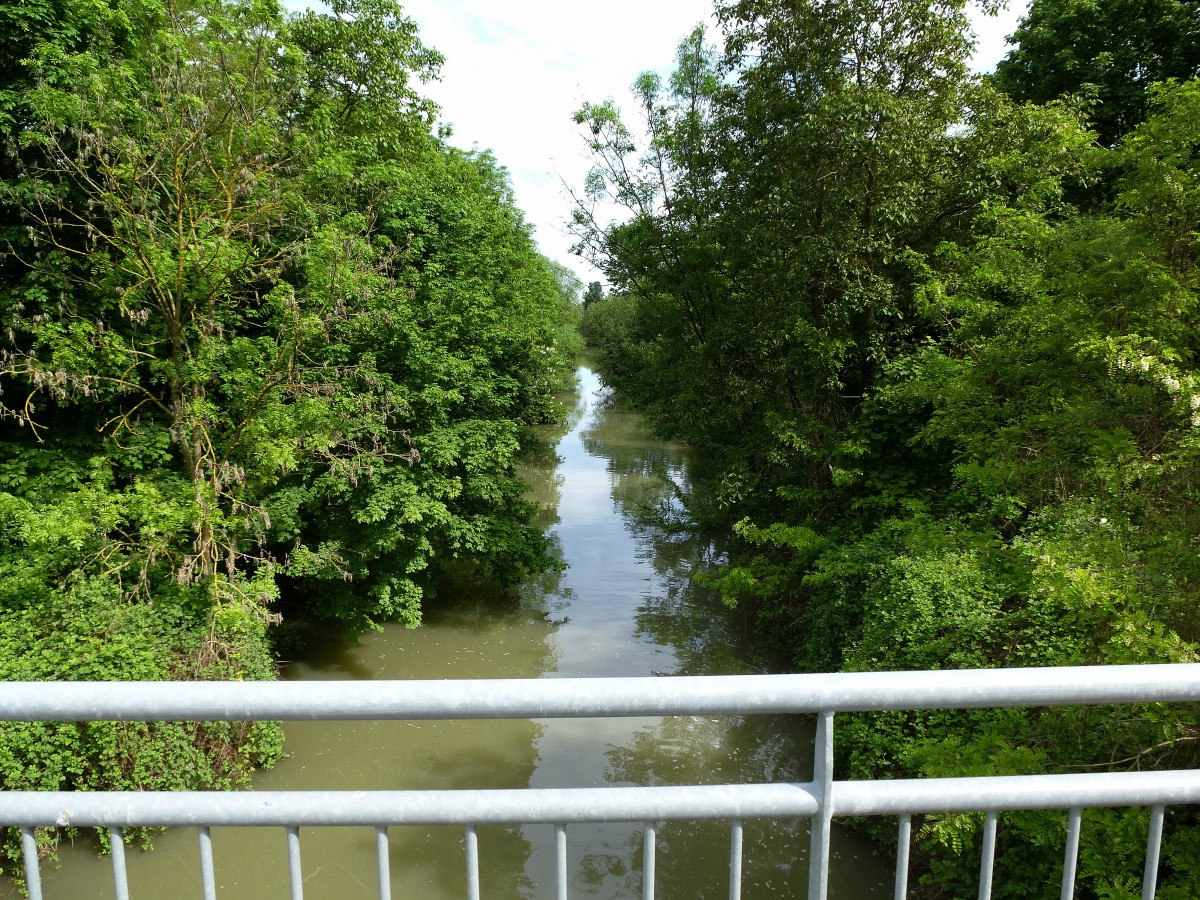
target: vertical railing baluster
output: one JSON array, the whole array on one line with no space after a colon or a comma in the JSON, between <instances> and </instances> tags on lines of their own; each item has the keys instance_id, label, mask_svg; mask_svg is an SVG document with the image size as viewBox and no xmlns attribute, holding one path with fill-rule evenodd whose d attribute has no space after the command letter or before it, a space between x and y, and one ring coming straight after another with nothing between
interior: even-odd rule
<instances>
[{"instance_id":1,"label":"vertical railing baluster","mask_svg":"<svg viewBox=\"0 0 1200 900\"><path fill-rule=\"evenodd\" d=\"M465 833L467 864L467 890L468 900L480 900L480 879L478 849L478 838L476 826L466 826Z\"/></svg>"},{"instance_id":2,"label":"vertical railing baluster","mask_svg":"<svg viewBox=\"0 0 1200 900\"><path fill-rule=\"evenodd\" d=\"M730 856L730 900L740 900L741 895L743 848L743 822L739 820L733 820L731 827Z\"/></svg>"},{"instance_id":3,"label":"vertical railing baluster","mask_svg":"<svg viewBox=\"0 0 1200 900\"><path fill-rule=\"evenodd\" d=\"M287 849L288 857L291 900L303 900L303 879L301 863L299 828L295 826L287 826Z\"/></svg>"},{"instance_id":4,"label":"vertical railing baluster","mask_svg":"<svg viewBox=\"0 0 1200 900\"><path fill-rule=\"evenodd\" d=\"M556 858L556 900L567 900L568 892L566 827L563 823L555 826Z\"/></svg>"},{"instance_id":5,"label":"vertical railing baluster","mask_svg":"<svg viewBox=\"0 0 1200 900\"><path fill-rule=\"evenodd\" d=\"M643 889L642 894L643 900L653 900L655 893L655 863L656 841L656 828L654 823L645 823L643 837Z\"/></svg>"},{"instance_id":6,"label":"vertical railing baluster","mask_svg":"<svg viewBox=\"0 0 1200 900\"><path fill-rule=\"evenodd\" d=\"M894 900L906 900L907 893L911 836L911 814L900 815L897 848L897 860L895 878Z\"/></svg>"},{"instance_id":7,"label":"vertical railing baluster","mask_svg":"<svg viewBox=\"0 0 1200 900\"><path fill-rule=\"evenodd\" d=\"M1081 823L1081 808L1074 808L1069 811L1067 834L1064 852L1063 873L1061 885L1060 900L1072 900L1074 893Z\"/></svg>"},{"instance_id":8,"label":"vertical railing baluster","mask_svg":"<svg viewBox=\"0 0 1200 900\"><path fill-rule=\"evenodd\" d=\"M112 863L116 900L129 900L129 895L123 834L123 828L109 828L110 842L110 852Z\"/></svg>"},{"instance_id":9,"label":"vertical railing baluster","mask_svg":"<svg viewBox=\"0 0 1200 900\"><path fill-rule=\"evenodd\" d=\"M1142 900L1154 900L1157 888L1157 873L1159 861L1165 809L1163 805L1154 805L1151 811L1150 827L1147 848L1143 883Z\"/></svg>"},{"instance_id":10,"label":"vertical railing baluster","mask_svg":"<svg viewBox=\"0 0 1200 900\"><path fill-rule=\"evenodd\" d=\"M379 882L379 900L391 900L389 844L387 826L377 826L375 830L376 836L376 844L377 866Z\"/></svg>"},{"instance_id":11,"label":"vertical railing baluster","mask_svg":"<svg viewBox=\"0 0 1200 900\"><path fill-rule=\"evenodd\" d=\"M204 900L216 900L215 878L210 828L206 826L198 826L198 835L199 851L201 870L202 892Z\"/></svg>"},{"instance_id":12,"label":"vertical railing baluster","mask_svg":"<svg viewBox=\"0 0 1200 900\"><path fill-rule=\"evenodd\" d=\"M979 900L990 900L992 885L997 824L997 811L990 811L986 814L984 827L981 866L980 871Z\"/></svg>"},{"instance_id":13,"label":"vertical railing baluster","mask_svg":"<svg viewBox=\"0 0 1200 900\"><path fill-rule=\"evenodd\" d=\"M34 829L30 827L22 827L20 831L26 879L26 886L31 900L42 900L42 892L38 854L38 847Z\"/></svg>"},{"instance_id":14,"label":"vertical railing baluster","mask_svg":"<svg viewBox=\"0 0 1200 900\"><path fill-rule=\"evenodd\" d=\"M832 810L833 752L833 712L826 711L819 714L815 739L814 770L814 787L818 795L819 807L811 826L809 888L808 900L826 900L828 888L828 874Z\"/></svg>"}]
</instances>

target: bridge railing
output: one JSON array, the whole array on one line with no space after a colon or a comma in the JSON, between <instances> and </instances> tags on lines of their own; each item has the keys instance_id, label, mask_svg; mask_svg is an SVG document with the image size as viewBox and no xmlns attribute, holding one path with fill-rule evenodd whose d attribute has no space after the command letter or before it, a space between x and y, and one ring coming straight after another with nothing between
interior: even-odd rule
<instances>
[{"instance_id":1,"label":"bridge railing","mask_svg":"<svg viewBox=\"0 0 1200 900\"><path fill-rule=\"evenodd\" d=\"M894 897L906 897L912 815L928 813L985 812L978 897L990 899L998 813L1012 810L1063 809L1068 817L1060 897L1073 897L1081 810L1095 807L1148 806L1150 825L1143 880L1143 900L1154 899L1165 806L1200 803L1200 770L838 782L833 779L834 719L840 712L1200 701L1200 664L846 674L512 680L262 683L230 682L107 682L7 683L0 686L0 721L192 721L578 718L582 717L810 713L818 716L813 780L801 783L460 791L0 792L0 826L20 828L30 898L42 900L35 828L67 825L111 830L115 890L118 900L129 898L121 829L139 826L197 827L204 900L216 900L210 828L239 825L278 826L286 829L292 899L302 900L299 827L318 825L366 825L376 827L380 899L390 900L388 826L457 824L466 827L467 897L479 900L478 825L547 823L556 827L557 898L567 897L567 826L587 822L643 822L643 898L654 897L656 824L668 820L718 819L731 821L729 895L736 900L741 894L742 823L749 818L812 818L808 897L823 900L828 891L830 821L837 816L899 816L899 844Z\"/></svg>"}]
</instances>

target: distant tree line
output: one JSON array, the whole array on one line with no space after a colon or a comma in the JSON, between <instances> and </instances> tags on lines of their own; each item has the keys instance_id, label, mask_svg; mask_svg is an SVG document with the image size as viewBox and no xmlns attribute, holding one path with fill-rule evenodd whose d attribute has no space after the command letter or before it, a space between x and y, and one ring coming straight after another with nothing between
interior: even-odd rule
<instances>
[{"instance_id":1,"label":"distant tree line","mask_svg":"<svg viewBox=\"0 0 1200 900\"><path fill-rule=\"evenodd\" d=\"M636 128L612 101L585 104L575 118L591 142L595 165L577 199L578 249L605 272L612 293L588 307L581 327L607 378L669 433L694 446L712 489L692 510L697 519L731 525L741 544L717 582L725 600L754 610L764 639L784 647L799 670L845 671L1197 661L1200 645L1200 267L1200 6L1192 0L1034 0L995 76L971 76L967 0L745 0L717 3L720 48L699 28L680 44L674 73L638 79ZM1200 724L1194 707L926 712L839 717L837 776L909 777L1196 767L1200 762ZM1146 810L1093 810L1084 814L1078 897L1139 897L1147 824ZM1057 897L1066 815L1043 812L1002 816L994 897ZM982 815L924 816L915 830L925 897L975 896ZM1158 897L1190 898L1200 883L1200 816L1178 807L1168 812ZM615 201L625 212L614 222L600 216Z\"/></svg>"}]
</instances>

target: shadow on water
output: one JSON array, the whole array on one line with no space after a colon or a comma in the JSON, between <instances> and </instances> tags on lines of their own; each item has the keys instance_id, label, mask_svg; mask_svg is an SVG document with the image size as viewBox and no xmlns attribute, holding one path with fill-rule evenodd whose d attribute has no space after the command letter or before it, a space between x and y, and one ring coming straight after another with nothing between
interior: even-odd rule
<instances>
[{"instance_id":1,"label":"shadow on water","mask_svg":"<svg viewBox=\"0 0 1200 900\"><path fill-rule=\"evenodd\" d=\"M351 642L323 635L284 674L293 681L728 674L763 670L750 651L742 622L692 577L724 558L720 541L688 527L684 501L692 487L684 448L653 437L641 419L612 400L593 373L583 368L567 424L540 430L541 442L521 468L556 550L570 568L529 579L515 595L489 590L465 578L444 588L416 631L392 625ZM799 716L442 722L297 722L286 725L288 759L254 778L254 789L452 789L580 787L809 780L812 761L812 724ZM658 829L656 896L681 899L728 896L729 823L673 822ZM630 899L641 895L642 829L638 825L596 823L567 829L571 896ZM479 829L483 896L541 899L555 895L554 828L529 826ZM393 895L428 900L466 896L463 829L413 827L388 830ZM376 898L374 833L368 828L303 830L304 894L306 898ZM288 896L283 829L214 829L218 890L222 900ZM804 898L809 824L804 821L746 822L743 898ZM131 895L139 900L164 900L199 892L198 856L194 832L174 830L157 838L155 853L129 853ZM836 831L831 898L890 897L890 871L873 859L864 840ZM62 867L46 877L46 899L113 896L109 863L84 846L64 851Z\"/></svg>"}]
</instances>

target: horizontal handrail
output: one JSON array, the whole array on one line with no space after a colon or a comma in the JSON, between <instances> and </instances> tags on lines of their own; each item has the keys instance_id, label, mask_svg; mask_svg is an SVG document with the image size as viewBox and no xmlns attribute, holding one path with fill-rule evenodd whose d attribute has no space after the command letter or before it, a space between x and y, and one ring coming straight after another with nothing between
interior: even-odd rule
<instances>
[{"instance_id":1,"label":"horizontal handrail","mask_svg":"<svg viewBox=\"0 0 1200 900\"><path fill-rule=\"evenodd\" d=\"M909 813L953 813L983 811L1006 811L1190 804L1200 803L1200 770L997 776L982 777L833 782L831 814L837 816L893 815Z\"/></svg>"},{"instance_id":2,"label":"horizontal handrail","mask_svg":"<svg viewBox=\"0 0 1200 900\"><path fill-rule=\"evenodd\" d=\"M125 827L130 826L252 826L415 825L566 824L590 822L639 822L672 819L808 818L818 811L818 800L809 784L775 784L479 790L216 792L0 793L0 821L25 826Z\"/></svg>"},{"instance_id":3,"label":"horizontal handrail","mask_svg":"<svg viewBox=\"0 0 1200 900\"><path fill-rule=\"evenodd\" d=\"M552 789L361 791L159 792L0 792L0 822L18 826L130 827L135 826L298 826L506 824L566 824L591 822L812 817L820 811L819 791L813 783L744 784ZM1154 804L1200 804L1200 770L982 777L833 783L830 813L834 816L854 816L1113 807Z\"/></svg>"},{"instance_id":4,"label":"horizontal handrail","mask_svg":"<svg viewBox=\"0 0 1200 900\"><path fill-rule=\"evenodd\" d=\"M142 720L149 721L477 719L800 713L1192 701L1200 697L1200 663L1135 666L1023 668L991 670L665 677L651 678L486 679L453 681L160 682L8 682L0 687L0 721Z\"/></svg>"},{"instance_id":5,"label":"horizontal handrail","mask_svg":"<svg viewBox=\"0 0 1200 900\"><path fill-rule=\"evenodd\" d=\"M199 839L204 897L216 900L210 827L234 825L285 826L293 898L303 897L299 828L312 825L371 825L376 829L380 898L390 898L387 827L395 825L465 825L469 899L479 898L478 826L486 824L551 824L555 826L557 897L567 897L566 826L584 822L642 822L644 896L653 897L656 822L675 819L730 819L730 897L740 896L743 819L810 818L809 897L823 900L827 895L832 817L899 815L896 897L906 896L912 815L926 813L984 812L979 898L990 898L998 815L1008 810L1069 809L1060 896L1073 897L1082 808L1150 805L1150 824L1142 881L1142 900L1154 899L1166 807L1200 803L1200 770L834 782L833 731L836 712L1174 702L1200 700L1200 664L791 675L440 681L299 682L0 682L0 721L171 721L501 719L683 715L818 714L813 782L795 783L455 791L43 792L0 791L0 824L19 827L31 900L41 900L36 828L60 825L109 829L118 897L128 896L121 830L134 826L196 826Z\"/></svg>"}]
</instances>

